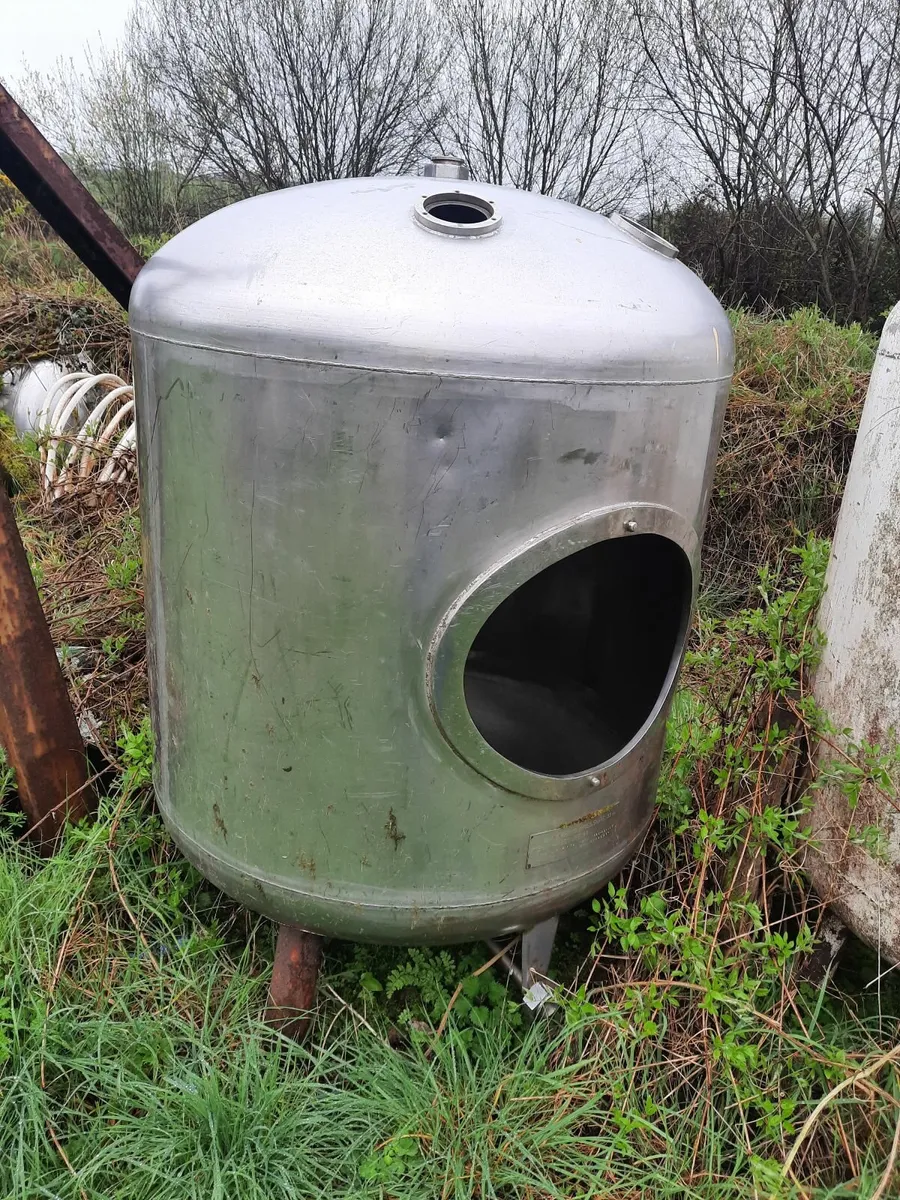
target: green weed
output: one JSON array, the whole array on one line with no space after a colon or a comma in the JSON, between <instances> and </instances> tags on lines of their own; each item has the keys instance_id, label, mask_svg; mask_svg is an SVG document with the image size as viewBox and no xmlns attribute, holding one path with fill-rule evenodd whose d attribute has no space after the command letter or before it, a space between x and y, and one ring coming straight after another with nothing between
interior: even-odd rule
<instances>
[{"instance_id":1,"label":"green weed","mask_svg":"<svg viewBox=\"0 0 900 1200\"><path fill-rule=\"evenodd\" d=\"M0 805L3 805L15 790L16 785L14 769L9 765L5 751L0 746Z\"/></svg>"}]
</instances>

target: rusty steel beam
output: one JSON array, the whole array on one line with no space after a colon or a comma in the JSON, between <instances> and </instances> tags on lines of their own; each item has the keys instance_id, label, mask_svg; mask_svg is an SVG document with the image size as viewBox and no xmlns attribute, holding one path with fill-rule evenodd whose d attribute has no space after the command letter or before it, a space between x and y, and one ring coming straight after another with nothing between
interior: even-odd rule
<instances>
[{"instance_id":1,"label":"rusty steel beam","mask_svg":"<svg viewBox=\"0 0 900 1200\"><path fill-rule=\"evenodd\" d=\"M43 850L51 850L65 821L89 816L93 803L83 742L5 487L0 487L0 741L16 774L20 800L30 823L30 834ZM0 84L0 168L46 220L123 306L127 307L131 287L144 261L4 88Z\"/></svg>"},{"instance_id":2,"label":"rusty steel beam","mask_svg":"<svg viewBox=\"0 0 900 1200\"><path fill-rule=\"evenodd\" d=\"M0 740L16 773L20 800L31 825L31 834L44 849L52 848L65 821L88 816L93 803L83 742L5 488L0 488ZM144 260L4 88L0 84L0 168L122 306L127 308L131 288Z\"/></svg>"},{"instance_id":3,"label":"rusty steel beam","mask_svg":"<svg viewBox=\"0 0 900 1200\"><path fill-rule=\"evenodd\" d=\"M64 823L88 815L93 801L82 739L6 490L0 486L0 740L16 773L20 800L30 823L32 837L43 850L51 850Z\"/></svg>"},{"instance_id":4,"label":"rusty steel beam","mask_svg":"<svg viewBox=\"0 0 900 1200\"><path fill-rule=\"evenodd\" d=\"M123 307L127 309L132 285L144 262L140 254L47 141L0 83L0 172L5 173L45 220Z\"/></svg>"},{"instance_id":5,"label":"rusty steel beam","mask_svg":"<svg viewBox=\"0 0 900 1200\"><path fill-rule=\"evenodd\" d=\"M322 939L293 925L281 924L278 929L275 955L266 1022L296 1041L302 1041L307 1034L316 1000L317 984L322 954Z\"/></svg>"}]
</instances>

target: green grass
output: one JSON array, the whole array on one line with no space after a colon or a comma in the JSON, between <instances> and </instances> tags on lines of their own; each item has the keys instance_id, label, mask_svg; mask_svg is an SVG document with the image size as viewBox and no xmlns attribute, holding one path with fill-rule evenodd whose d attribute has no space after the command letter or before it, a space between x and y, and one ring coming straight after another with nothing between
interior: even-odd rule
<instances>
[{"instance_id":1,"label":"green grass","mask_svg":"<svg viewBox=\"0 0 900 1200\"><path fill-rule=\"evenodd\" d=\"M763 399L781 412L783 428L798 424L807 425L853 400L859 386L860 376L867 376L873 364L878 338L857 324L839 325L825 317L817 308L804 308L787 315L777 314L759 315L744 310L730 313L735 332L736 356L733 397L737 402Z\"/></svg>"},{"instance_id":2,"label":"green grass","mask_svg":"<svg viewBox=\"0 0 900 1200\"><path fill-rule=\"evenodd\" d=\"M152 741L147 720L119 734L117 781L93 825L72 830L50 861L38 861L20 841L21 823L9 812L0 829L0 1196L117 1200L276 1200L318 1196L524 1200L741 1200L745 1197L874 1197L883 1182L900 1106L899 1010L885 991L877 1015L832 983L804 983L800 972L819 916L797 869L803 848L802 797L788 804L769 789L801 733L772 727L771 704L789 695L818 650L804 633L821 591L825 547L811 541L778 580L763 576L766 603L757 610L702 624L672 716L656 828L629 869L578 921L589 944L588 957L556 965L558 1012L531 1025L497 970L473 977L490 952L479 946L439 952L329 944L321 1000L307 1047L296 1047L262 1024L274 929L220 897L178 854L153 811L149 790ZM753 860L768 865L761 885L737 887L734 864ZM807 1132L804 1123L824 1097L826 1106Z\"/></svg>"},{"instance_id":3,"label":"green grass","mask_svg":"<svg viewBox=\"0 0 900 1200\"><path fill-rule=\"evenodd\" d=\"M493 1029L492 1036L467 1042L452 1016L440 1040L429 1030L395 1050L379 1035L379 1014L370 1012L374 1034L336 1004L324 1006L308 1049L286 1043L261 1024L271 932L254 922L246 939L217 937L191 911L169 905L166 873L144 856L164 843L156 827L140 810L107 808L94 828L73 834L60 854L44 865L8 844L0 865L0 956L3 964L0 1121L0 1194L11 1197L114 1197L118 1200L273 1200L321 1196L422 1198L447 1197L747 1197L765 1194L768 1164L742 1149L747 1117L727 1069L715 1064L706 1088L693 1083L690 1045L675 1055L664 1036L638 1031L633 1002L612 988L597 1006L569 1004L555 1024ZM846 1071L845 1051L864 1052L880 1044L876 1030L820 1007L819 1023L787 1040L765 1027L738 998L732 1007L760 1047L766 1071L790 1093L792 1071L806 1079L817 1056ZM884 1152L872 1137L860 1148L854 1187L815 1190L817 1196L870 1196L883 1172ZM827 1123L871 1121L872 1100L851 1094L835 1102ZM768 1139L777 1143L804 1115L785 1103L771 1115ZM112 852L129 909L138 916L147 946L133 929L109 873Z\"/></svg>"}]
</instances>

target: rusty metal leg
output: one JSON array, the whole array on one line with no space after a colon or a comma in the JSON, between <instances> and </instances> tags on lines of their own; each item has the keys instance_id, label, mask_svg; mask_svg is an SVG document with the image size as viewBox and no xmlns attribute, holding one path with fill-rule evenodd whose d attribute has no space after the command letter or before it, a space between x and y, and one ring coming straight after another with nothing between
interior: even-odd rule
<instances>
[{"instance_id":1,"label":"rusty metal leg","mask_svg":"<svg viewBox=\"0 0 900 1200\"><path fill-rule=\"evenodd\" d=\"M6 490L0 487L0 739L11 765L15 768L20 798L35 838L43 850L50 850L65 822L87 816L94 800L88 786L87 765L82 739Z\"/></svg>"},{"instance_id":2,"label":"rusty metal leg","mask_svg":"<svg viewBox=\"0 0 900 1200\"><path fill-rule=\"evenodd\" d=\"M322 939L295 926L284 924L279 926L270 992L270 1005L266 1014L266 1022L296 1041L302 1041L308 1032L311 1011L315 1008L318 977L322 953Z\"/></svg>"}]
</instances>

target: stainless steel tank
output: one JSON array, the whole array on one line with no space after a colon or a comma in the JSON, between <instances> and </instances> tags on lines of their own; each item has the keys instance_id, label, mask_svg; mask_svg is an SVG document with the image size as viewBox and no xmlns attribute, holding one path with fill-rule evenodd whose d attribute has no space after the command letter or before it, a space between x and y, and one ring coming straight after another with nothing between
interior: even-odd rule
<instances>
[{"instance_id":1,"label":"stainless steel tank","mask_svg":"<svg viewBox=\"0 0 900 1200\"><path fill-rule=\"evenodd\" d=\"M634 852L651 818L667 709L679 668L697 578L698 550L732 364L732 332L719 304L665 242L638 226L534 194L452 178L443 162L433 178L369 178L309 185L251 199L206 217L165 245L140 274L132 298L158 803L184 853L217 885L252 908L316 932L377 941L450 942L531 927L593 893Z\"/></svg>"}]
</instances>

